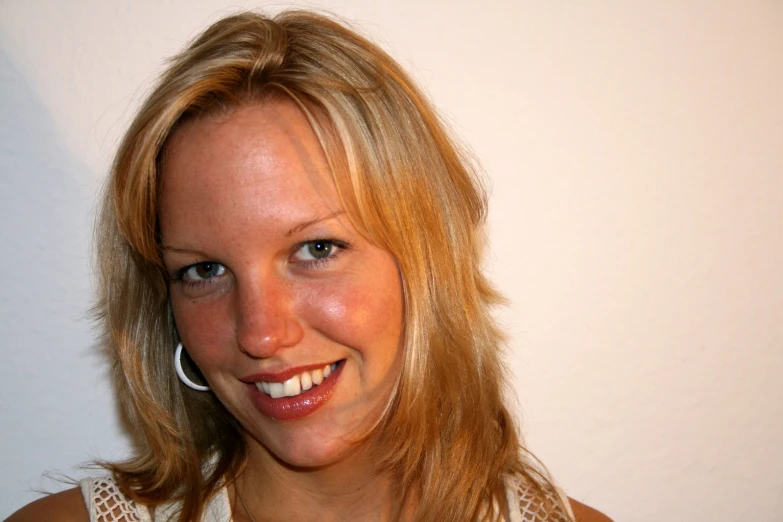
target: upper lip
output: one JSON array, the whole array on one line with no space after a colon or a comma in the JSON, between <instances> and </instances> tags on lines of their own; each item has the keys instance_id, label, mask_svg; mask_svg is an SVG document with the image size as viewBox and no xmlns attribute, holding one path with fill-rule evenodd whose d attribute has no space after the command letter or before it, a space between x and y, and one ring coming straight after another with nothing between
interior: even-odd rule
<instances>
[{"instance_id":1,"label":"upper lip","mask_svg":"<svg viewBox=\"0 0 783 522\"><path fill-rule=\"evenodd\" d=\"M338 359L337 361L318 363L293 367L278 371L272 372L261 372L241 377L240 380L247 383L253 383L262 381L267 382L284 382L289 379L304 372L318 369L322 369L326 366L340 361Z\"/></svg>"}]
</instances>

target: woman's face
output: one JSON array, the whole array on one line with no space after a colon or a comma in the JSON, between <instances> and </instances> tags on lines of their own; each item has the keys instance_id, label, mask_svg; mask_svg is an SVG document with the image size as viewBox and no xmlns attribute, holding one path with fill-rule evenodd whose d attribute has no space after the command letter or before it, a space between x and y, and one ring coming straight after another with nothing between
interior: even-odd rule
<instances>
[{"instance_id":1,"label":"woman's face","mask_svg":"<svg viewBox=\"0 0 783 522\"><path fill-rule=\"evenodd\" d=\"M173 278L170 287L171 301L180 339L221 402L239 420L251 438L277 458L293 466L322 466L341 460L356 439L368 433L385 407L399 374L403 328L402 284L394 258L362 237L345 216L320 145L302 113L291 102L272 102L259 106L242 106L225 117L189 121L171 136L163 164L159 214L165 266Z\"/></svg>"}]
</instances>

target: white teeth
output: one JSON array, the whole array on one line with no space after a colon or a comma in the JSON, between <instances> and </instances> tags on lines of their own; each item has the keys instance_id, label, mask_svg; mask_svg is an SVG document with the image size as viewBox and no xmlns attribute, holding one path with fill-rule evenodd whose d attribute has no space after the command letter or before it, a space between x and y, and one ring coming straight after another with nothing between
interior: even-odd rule
<instances>
[{"instance_id":1,"label":"white teeth","mask_svg":"<svg viewBox=\"0 0 783 522\"><path fill-rule=\"evenodd\" d=\"M285 396L289 397L293 397L297 395L301 392L301 386L299 376L294 376L284 382L284 390Z\"/></svg>"},{"instance_id":2,"label":"white teeth","mask_svg":"<svg viewBox=\"0 0 783 522\"><path fill-rule=\"evenodd\" d=\"M278 383L272 382L274 383L269 383L270 391L269 393L272 398L279 398L285 396L284 389L284 383Z\"/></svg>"},{"instance_id":3,"label":"white teeth","mask_svg":"<svg viewBox=\"0 0 783 522\"><path fill-rule=\"evenodd\" d=\"M314 386L320 385L337 367L337 362L322 368L310 371L294 376L283 382L272 382L260 381L255 383L258 390L274 398L289 397L294 397L305 391L309 390Z\"/></svg>"},{"instance_id":4,"label":"white teeth","mask_svg":"<svg viewBox=\"0 0 783 522\"><path fill-rule=\"evenodd\" d=\"M312 379L310 372L305 372L300 375L301 387L302 391L310 390L313 384Z\"/></svg>"},{"instance_id":5,"label":"white teeth","mask_svg":"<svg viewBox=\"0 0 783 522\"><path fill-rule=\"evenodd\" d=\"M320 385L322 382L324 378L323 373L321 369L316 369L311 373L312 383L315 385Z\"/></svg>"}]
</instances>

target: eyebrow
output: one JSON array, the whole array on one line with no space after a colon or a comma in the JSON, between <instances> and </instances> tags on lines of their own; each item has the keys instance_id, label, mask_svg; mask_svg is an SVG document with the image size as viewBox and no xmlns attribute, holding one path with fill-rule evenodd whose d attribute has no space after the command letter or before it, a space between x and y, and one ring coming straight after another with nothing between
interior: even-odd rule
<instances>
[{"instance_id":1,"label":"eyebrow","mask_svg":"<svg viewBox=\"0 0 783 522\"><path fill-rule=\"evenodd\" d=\"M297 225L288 230L285 234L286 237L289 237L294 234L302 231L313 225L327 220L332 219L340 215L345 214L345 210L340 210L332 213L328 215L321 217L312 219Z\"/></svg>"},{"instance_id":2,"label":"eyebrow","mask_svg":"<svg viewBox=\"0 0 783 522\"><path fill-rule=\"evenodd\" d=\"M200 256L207 257L204 253L198 250L191 249L185 248L179 248L171 246L161 245L161 250L176 253L191 254L195 254Z\"/></svg>"},{"instance_id":3,"label":"eyebrow","mask_svg":"<svg viewBox=\"0 0 783 522\"><path fill-rule=\"evenodd\" d=\"M289 237L310 227L316 224L336 217L345 214L345 210L339 210L325 216L312 219L299 224L285 232L285 237ZM174 253L192 254L207 257L204 253L198 250L186 248L181 248L165 245L161 245L162 250Z\"/></svg>"}]
</instances>

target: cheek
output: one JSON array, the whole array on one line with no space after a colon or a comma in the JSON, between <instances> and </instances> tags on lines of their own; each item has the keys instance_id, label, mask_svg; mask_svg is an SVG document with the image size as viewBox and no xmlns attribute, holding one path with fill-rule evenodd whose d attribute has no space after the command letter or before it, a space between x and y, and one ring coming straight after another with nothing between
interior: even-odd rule
<instances>
[{"instance_id":1,"label":"cheek","mask_svg":"<svg viewBox=\"0 0 783 522\"><path fill-rule=\"evenodd\" d=\"M225 347L231 342L231 334L233 330L230 315L223 304L217 301L211 303L195 302L185 299L174 299L172 301L172 308L177 330L184 346L197 365L203 369L205 365L219 361L230 353Z\"/></svg>"},{"instance_id":2,"label":"cheek","mask_svg":"<svg viewBox=\"0 0 783 522\"><path fill-rule=\"evenodd\" d=\"M349 282L344 281L338 286L327 285L310 288L304 303L306 310L303 314L307 316L312 327L320 331L332 339L352 348L359 350L374 346L382 346L394 354L401 343L403 316L402 291L396 271L391 281L384 283L389 278L357 278Z\"/></svg>"}]
</instances>

